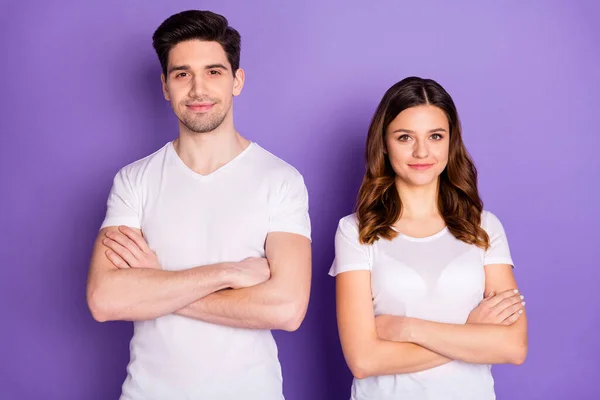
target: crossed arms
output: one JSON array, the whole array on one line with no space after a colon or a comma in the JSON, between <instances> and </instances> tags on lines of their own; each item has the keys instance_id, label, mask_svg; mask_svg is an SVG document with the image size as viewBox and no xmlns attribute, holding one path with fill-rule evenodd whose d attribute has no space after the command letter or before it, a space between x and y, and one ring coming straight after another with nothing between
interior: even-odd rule
<instances>
[{"instance_id":1,"label":"crossed arms","mask_svg":"<svg viewBox=\"0 0 600 400\"><path fill-rule=\"evenodd\" d=\"M527 325L522 297L516 290L516 283L510 265L486 265L486 293L491 293L472 311L466 324L445 324L412 318L384 315L375 317L372 303L370 279L370 271L352 271L339 274L336 278L337 308L338 324L342 348L348 365L355 377L361 379L370 376L410 373L430 369L457 360L473 363L496 364L504 363L523 364L527 353Z\"/></svg>"},{"instance_id":2,"label":"crossed arms","mask_svg":"<svg viewBox=\"0 0 600 400\"><path fill-rule=\"evenodd\" d=\"M297 330L304 318L309 300L311 273L311 248L309 239L301 235L282 232L273 232L267 235L265 254L267 259L253 258L238 262L213 264L180 271L164 271L156 256L146 242L140 230L124 227L108 227L101 230L94 245L87 285L87 302L93 317L98 321L121 320L135 321L152 319L173 313L207 322L241 328Z\"/></svg>"}]
</instances>

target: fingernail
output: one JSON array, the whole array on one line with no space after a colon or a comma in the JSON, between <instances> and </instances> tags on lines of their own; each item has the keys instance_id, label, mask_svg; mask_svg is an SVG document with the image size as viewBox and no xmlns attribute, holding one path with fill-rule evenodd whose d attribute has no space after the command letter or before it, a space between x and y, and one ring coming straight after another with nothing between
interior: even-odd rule
<instances>
[{"instance_id":1,"label":"fingernail","mask_svg":"<svg viewBox=\"0 0 600 400\"><path fill-rule=\"evenodd\" d=\"M520 297L523 301L524 297L523 294L522 296L521 294Z\"/></svg>"},{"instance_id":2,"label":"fingernail","mask_svg":"<svg viewBox=\"0 0 600 400\"><path fill-rule=\"evenodd\" d=\"M521 314L523 313L523 310L519 310L518 313Z\"/></svg>"},{"instance_id":3,"label":"fingernail","mask_svg":"<svg viewBox=\"0 0 600 400\"><path fill-rule=\"evenodd\" d=\"M523 304L521 305L525 306L526 302L524 301L520 303Z\"/></svg>"},{"instance_id":4,"label":"fingernail","mask_svg":"<svg viewBox=\"0 0 600 400\"><path fill-rule=\"evenodd\" d=\"M515 294L519 292L518 289L514 289L514 292Z\"/></svg>"}]
</instances>

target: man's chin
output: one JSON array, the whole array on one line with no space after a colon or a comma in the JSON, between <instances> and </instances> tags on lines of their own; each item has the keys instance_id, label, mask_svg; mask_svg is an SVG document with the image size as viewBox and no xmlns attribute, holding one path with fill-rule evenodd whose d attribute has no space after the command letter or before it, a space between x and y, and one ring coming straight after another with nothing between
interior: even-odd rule
<instances>
[{"instance_id":1,"label":"man's chin","mask_svg":"<svg viewBox=\"0 0 600 400\"><path fill-rule=\"evenodd\" d=\"M221 124L217 123L207 123L203 121L205 123L198 123L198 121L185 121L183 123L189 131L196 133L207 133L213 131L218 128L218 127Z\"/></svg>"}]
</instances>

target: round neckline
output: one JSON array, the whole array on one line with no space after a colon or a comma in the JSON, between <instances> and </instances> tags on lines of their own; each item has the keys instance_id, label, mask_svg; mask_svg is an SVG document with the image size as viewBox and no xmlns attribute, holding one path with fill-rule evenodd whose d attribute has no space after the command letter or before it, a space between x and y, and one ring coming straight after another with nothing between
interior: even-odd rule
<instances>
[{"instance_id":1,"label":"round neckline","mask_svg":"<svg viewBox=\"0 0 600 400\"><path fill-rule=\"evenodd\" d=\"M425 242L433 240L442 236L447 232L448 232L448 227L446 226L442 229L436 233L433 234L425 237L415 237L409 236L397 230L395 227L391 226L391 229L398 233L400 237L409 241L418 242Z\"/></svg>"},{"instance_id":2,"label":"round neckline","mask_svg":"<svg viewBox=\"0 0 600 400\"><path fill-rule=\"evenodd\" d=\"M168 142L168 151L171 152L175 159L177 164L189 175L196 179L201 180L207 180L212 178L219 174L223 171L226 170L236 163L255 146L255 142L251 141L249 145L237 155L225 164L212 172L208 174L204 175L198 173L194 171L186 165L184 161L180 158L177 152L174 148L173 141Z\"/></svg>"}]
</instances>

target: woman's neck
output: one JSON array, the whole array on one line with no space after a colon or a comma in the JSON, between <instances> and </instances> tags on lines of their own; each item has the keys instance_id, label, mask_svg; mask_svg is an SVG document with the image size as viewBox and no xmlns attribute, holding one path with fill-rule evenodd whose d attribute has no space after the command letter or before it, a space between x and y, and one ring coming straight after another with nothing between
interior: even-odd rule
<instances>
[{"instance_id":1,"label":"woman's neck","mask_svg":"<svg viewBox=\"0 0 600 400\"><path fill-rule=\"evenodd\" d=\"M408 185L402 181L397 181L396 186L402 205L402 210L401 219L418 220L427 220L432 218L441 217L438 207L438 185L437 181L429 185L417 186Z\"/></svg>"}]
</instances>

